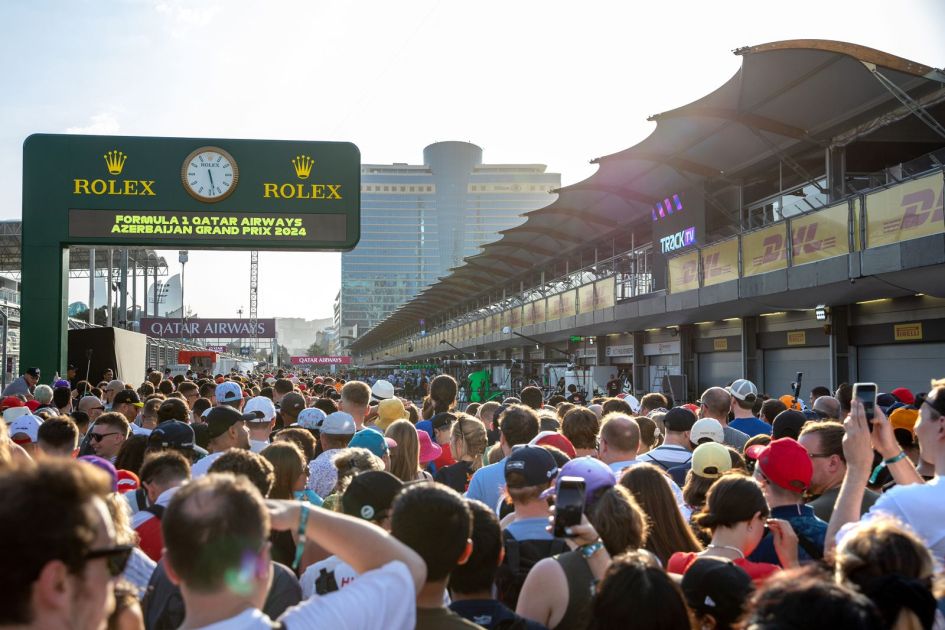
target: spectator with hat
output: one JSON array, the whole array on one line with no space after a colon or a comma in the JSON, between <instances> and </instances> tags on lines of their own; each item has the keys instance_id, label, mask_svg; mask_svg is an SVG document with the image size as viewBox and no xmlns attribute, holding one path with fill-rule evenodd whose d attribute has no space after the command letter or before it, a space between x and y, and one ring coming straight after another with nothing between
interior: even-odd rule
<instances>
[{"instance_id":1,"label":"spectator with hat","mask_svg":"<svg viewBox=\"0 0 945 630\"><path fill-rule=\"evenodd\" d=\"M214 394L217 406L228 406L241 411L243 404L243 391L240 385L233 381L223 381L216 386Z\"/></svg>"},{"instance_id":2,"label":"spectator with hat","mask_svg":"<svg viewBox=\"0 0 945 630\"><path fill-rule=\"evenodd\" d=\"M798 539L800 561L819 560L823 557L827 523L816 516L812 507L802 503L803 494L810 488L813 471L811 456L805 448L792 438L779 438L766 445L752 446L750 456L757 460L753 475L762 488L773 518L782 519L790 524ZM778 555L775 548L774 537L769 534L764 536L756 548L749 557L752 561L778 564Z\"/></svg>"},{"instance_id":3,"label":"spectator with hat","mask_svg":"<svg viewBox=\"0 0 945 630\"><path fill-rule=\"evenodd\" d=\"M383 379L378 379L371 388L370 401L380 403L381 401L393 399L395 395L395 389L393 385L390 381Z\"/></svg>"},{"instance_id":4,"label":"spectator with hat","mask_svg":"<svg viewBox=\"0 0 945 630\"><path fill-rule=\"evenodd\" d=\"M391 438L386 437L378 431L368 429L360 431L353 436L348 445L349 448L364 448L370 451L384 462L385 470L390 470L390 449L397 446L397 442Z\"/></svg>"},{"instance_id":5,"label":"spectator with hat","mask_svg":"<svg viewBox=\"0 0 945 630\"><path fill-rule=\"evenodd\" d=\"M530 445L548 446L552 447L562 452L569 460L577 457L576 450L568 438L556 431L542 431L529 442Z\"/></svg>"},{"instance_id":6,"label":"spectator with hat","mask_svg":"<svg viewBox=\"0 0 945 630\"><path fill-rule=\"evenodd\" d=\"M10 424L8 428L10 439L13 443L21 447L31 457L35 459L38 451L39 430L44 422L38 417L30 414L26 414L19 417Z\"/></svg>"},{"instance_id":7,"label":"spectator with hat","mask_svg":"<svg viewBox=\"0 0 945 630\"><path fill-rule=\"evenodd\" d=\"M844 430L841 424L834 422L814 422L806 424L797 440L809 453L812 463L812 472L809 493L813 498L806 503L822 521L829 522L847 467L842 445ZM880 495L867 489L864 494L859 514L866 513ZM815 403L830 396L821 396Z\"/></svg>"},{"instance_id":8,"label":"spectator with hat","mask_svg":"<svg viewBox=\"0 0 945 630\"><path fill-rule=\"evenodd\" d=\"M435 443L426 431L415 429L417 433L419 453L419 462L421 469L425 471L432 479L432 473L428 470L434 467L432 465L442 454L442 449L439 444Z\"/></svg>"},{"instance_id":9,"label":"spectator with hat","mask_svg":"<svg viewBox=\"0 0 945 630\"><path fill-rule=\"evenodd\" d=\"M373 523L390 532L391 506L395 498L404 487L401 481L386 471L367 471L356 475L349 484L341 498L341 511L346 515ZM352 584L359 575L348 563L342 561L336 554L310 565L303 573L299 579L304 600L316 595L321 596L344 588Z\"/></svg>"},{"instance_id":10,"label":"spectator with hat","mask_svg":"<svg viewBox=\"0 0 945 630\"><path fill-rule=\"evenodd\" d=\"M386 432L387 428L394 422L401 419L407 419L408 415L403 402L398 398L390 398L392 399L381 400L377 405L377 418L375 421L375 425L382 430Z\"/></svg>"},{"instance_id":11,"label":"spectator with hat","mask_svg":"<svg viewBox=\"0 0 945 630\"><path fill-rule=\"evenodd\" d=\"M138 416L143 405L136 391L130 389L125 388L115 393L112 399L111 411L122 414L130 425L134 423Z\"/></svg>"},{"instance_id":12,"label":"spectator with hat","mask_svg":"<svg viewBox=\"0 0 945 630\"><path fill-rule=\"evenodd\" d=\"M10 396L23 396L27 398L31 398L35 387L39 382L41 375L39 368L35 367L28 367L21 376L9 383L0 394L5 397Z\"/></svg>"},{"instance_id":13,"label":"spectator with hat","mask_svg":"<svg viewBox=\"0 0 945 630\"><path fill-rule=\"evenodd\" d=\"M808 418L800 411L793 409L786 409L775 417L772 427L772 439L775 440L785 438L797 439L804 425L808 422Z\"/></svg>"},{"instance_id":14,"label":"spectator with hat","mask_svg":"<svg viewBox=\"0 0 945 630\"><path fill-rule=\"evenodd\" d=\"M499 418L500 438L498 446L503 457L507 457L514 446L529 443L539 432L540 421L535 411L523 405L510 405ZM466 494L467 498L479 500L498 511L500 500L501 490L504 485L504 465L501 461L482 467L473 474Z\"/></svg>"},{"instance_id":15,"label":"spectator with hat","mask_svg":"<svg viewBox=\"0 0 945 630\"><path fill-rule=\"evenodd\" d=\"M691 448L690 433L697 420L696 415L691 411L681 407L675 407L666 412L663 418L663 423L665 430L665 438L661 445L641 455L638 460L655 464L666 471L678 466L688 464L692 458Z\"/></svg>"},{"instance_id":16,"label":"spectator with hat","mask_svg":"<svg viewBox=\"0 0 945 630\"><path fill-rule=\"evenodd\" d=\"M332 458L342 449L346 448L356 432L355 419L348 413L341 411L337 411L326 416L320 427L318 440L323 452L309 464L309 478L307 487L312 490L320 497L327 497L334 489L338 479L337 470L332 462Z\"/></svg>"},{"instance_id":17,"label":"spectator with hat","mask_svg":"<svg viewBox=\"0 0 945 630\"><path fill-rule=\"evenodd\" d=\"M553 457L549 451L539 446L525 445L514 446L504 462L505 492L507 499L513 506L513 520L505 526L506 535L518 541L535 540L551 540L552 536L546 529L549 514L547 501L541 496L550 486L558 472L558 468Z\"/></svg>"},{"instance_id":18,"label":"spectator with hat","mask_svg":"<svg viewBox=\"0 0 945 630\"><path fill-rule=\"evenodd\" d=\"M716 420L723 426L724 439L723 443L742 451L745 443L750 438L747 434L730 426L728 422L729 414L733 407L735 395L729 390L719 387L711 387L704 392L700 400L700 418L711 418ZM746 397L741 401L746 404L749 399L754 403L754 397L757 392L749 381L740 380L735 382L739 384L738 394Z\"/></svg>"},{"instance_id":19,"label":"spectator with hat","mask_svg":"<svg viewBox=\"0 0 945 630\"><path fill-rule=\"evenodd\" d=\"M256 453L260 452L270 444L270 434L275 423L276 413L276 407L270 398L263 396L256 396L246 401L243 409L244 415L251 417L247 423L250 434L249 442L251 450Z\"/></svg>"},{"instance_id":20,"label":"spectator with hat","mask_svg":"<svg viewBox=\"0 0 945 630\"><path fill-rule=\"evenodd\" d=\"M207 451L196 444L195 432L192 426L179 420L169 419L160 423L148 436L147 452L151 453L169 449L174 450L183 455L191 464L208 455Z\"/></svg>"},{"instance_id":21,"label":"spectator with hat","mask_svg":"<svg viewBox=\"0 0 945 630\"><path fill-rule=\"evenodd\" d=\"M758 434L771 434L771 427L767 423L755 416L753 410L757 401L758 393L755 384L745 379L739 379L734 381L728 389L732 399L731 408L733 419L729 425L733 429L740 431L751 437Z\"/></svg>"},{"instance_id":22,"label":"spectator with hat","mask_svg":"<svg viewBox=\"0 0 945 630\"><path fill-rule=\"evenodd\" d=\"M15 419L22 415L29 414L30 411L21 396L5 396L0 403L0 409L2 409L3 417L4 421L8 424L12 423Z\"/></svg>"},{"instance_id":23,"label":"spectator with hat","mask_svg":"<svg viewBox=\"0 0 945 630\"><path fill-rule=\"evenodd\" d=\"M235 408L231 406L220 406L209 409L206 416L209 455L196 462L192 469L192 477L196 479L206 474L213 462L229 449L249 449L249 430L246 424L248 419Z\"/></svg>"},{"instance_id":24,"label":"spectator with hat","mask_svg":"<svg viewBox=\"0 0 945 630\"><path fill-rule=\"evenodd\" d=\"M107 382L103 392L104 403L108 411L114 411L113 406L113 399L118 392L125 390L125 383L118 379L112 379Z\"/></svg>"},{"instance_id":25,"label":"spectator with hat","mask_svg":"<svg viewBox=\"0 0 945 630\"><path fill-rule=\"evenodd\" d=\"M304 396L297 392L291 392L282 397L277 414L277 419L275 425L276 429L281 429L297 423L298 417L302 410L306 409L306 402Z\"/></svg>"},{"instance_id":26,"label":"spectator with hat","mask_svg":"<svg viewBox=\"0 0 945 630\"><path fill-rule=\"evenodd\" d=\"M690 609L696 618L698 627L710 627L716 630L731 630L742 616L745 610L750 596L754 590L752 580L745 571L730 561L718 558L703 557L694 561L689 567L681 581L681 588Z\"/></svg>"}]
</instances>

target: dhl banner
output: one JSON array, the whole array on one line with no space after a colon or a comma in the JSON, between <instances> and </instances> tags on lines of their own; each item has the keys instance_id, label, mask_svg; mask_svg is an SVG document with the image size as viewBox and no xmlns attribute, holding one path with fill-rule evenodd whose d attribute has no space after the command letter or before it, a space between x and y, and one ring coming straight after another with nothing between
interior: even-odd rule
<instances>
[{"instance_id":1,"label":"dhl banner","mask_svg":"<svg viewBox=\"0 0 945 630\"><path fill-rule=\"evenodd\" d=\"M813 262L849 253L848 227L849 221L849 208L846 202L791 220L792 244L792 259L794 265Z\"/></svg>"},{"instance_id":2,"label":"dhl banner","mask_svg":"<svg viewBox=\"0 0 945 630\"><path fill-rule=\"evenodd\" d=\"M694 250L689 253L668 259L669 281L669 289L670 293L677 293L699 288L699 281L698 266L699 254L697 250Z\"/></svg>"},{"instance_id":3,"label":"dhl banner","mask_svg":"<svg viewBox=\"0 0 945 630\"><path fill-rule=\"evenodd\" d=\"M560 295L561 299L561 317L571 317L576 315L577 303L577 290L565 291Z\"/></svg>"},{"instance_id":4,"label":"dhl banner","mask_svg":"<svg viewBox=\"0 0 945 630\"><path fill-rule=\"evenodd\" d=\"M537 300L526 305L526 311L531 307L532 318L530 324L539 324L546 321L546 300Z\"/></svg>"},{"instance_id":5,"label":"dhl banner","mask_svg":"<svg viewBox=\"0 0 945 630\"><path fill-rule=\"evenodd\" d=\"M615 277L610 277L595 283L594 308L597 310L613 307L615 303Z\"/></svg>"},{"instance_id":6,"label":"dhl banner","mask_svg":"<svg viewBox=\"0 0 945 630\"><path fill-rule=\"evenodd\" d=\"M547 321L554 321L561 318L561 304L560 295L554 295L546 299L547 307L546 306L547 317Z\"/></svg>"},{"instance_id":7,"label":"dhl banner","mask_svg":"<svg viewBox=\"0 0 945 630\"><path fill-rule=\"evenodd\" d=\"M737 279L738 275L738 238L733 238L728 240L716 243L703 248L702 253L703 277L704 277L703 286L710 286Z\"/></svg>"},{"instance_id":8,"label":"dhl banner","mask_svg":"<svg viewBox=\"0 0 945 630\"><path fill-rule=\"evenodd\" d=\"M522 306L516 306L511 309L509 313L509 321L508 325L514 328L520 327L522 324Z\"/></svg>"},{"instance_id":9,"label":"dhl banner","mask_svg":"<svg viewBox=\"0 0 945 630\"><path fill-rule=\"evenodd\" d=\"M527 326L535 324L535 319L534 302L529 302L523 305L523 326Z\"/></svg>"},{"instance_id":10,"label":"dhl banner","mask_svg":"<svg viewBox=\"0 0 945 630\"><path fill-rule=\"evenodd\" d=\"M478 319L473 322L473 334L475 337L479 337L483 335L483 329L484 319Z\"/></svg>"},{"instance_id":11,"label":"dhl banner","mask_svg":"<svg viewBox=\"0 0 945 630\"><path fill-rule=\"evenodd\" d=\"M911 181L866 196L867 235L866 246L871 248L938 233L945 231L945 213L943 213L943 173L936 174Z\"/></svg>"},{"instance_id":12,"label":"dhl banner","mask_svg":"<svg viewBox=\"0 0 945 630\"><path fill-rule=\"evenodd\" d=\"M785 268L787 267L787 243L786 238L787 232L785 223L781 223L742 235L743 269L743 275L747 277Z\"/></svg>"},{"instance_id":13,"label":"dhl banner","mask_svg":"<svg viewBox=\"0 0 945 630\"><path fill-rule=\"evenodd\" d=\"M511 317L511 312L507 310L506 311L502 311L498 317L498 321L496 325L496 333L500 332L504 328L511 325L510 321Z\"/></svg>"},{"instance_id":14,"label":"dhl banner","mask_svg":"<svg viewBox=\"0 0 945 630\"><path fill-rule=\"evenodd\" d=\"M593 312L594 308L594 284L588 284L578 288L578 292L579 312L583 314Z\"/></svg>"}]
</instances>

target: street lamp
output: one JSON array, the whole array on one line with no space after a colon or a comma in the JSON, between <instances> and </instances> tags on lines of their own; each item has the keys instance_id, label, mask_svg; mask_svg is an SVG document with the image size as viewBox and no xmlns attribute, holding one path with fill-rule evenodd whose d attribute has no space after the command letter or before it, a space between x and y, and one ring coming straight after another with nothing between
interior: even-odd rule
<instances>
[{"instance_id":1,"label":"street lamp","mask_svg":"<svg viewBox=\"0 0 945 630\"><path fill-rule=\"evenodd\" d=\"M180 332L181 342L183 342L184 337L185 323L184 290L185 266L189 258L189 254L187 250L179 250L179 261L181 265L181 303L180 326Z\"/></svg>"}]
</instances>

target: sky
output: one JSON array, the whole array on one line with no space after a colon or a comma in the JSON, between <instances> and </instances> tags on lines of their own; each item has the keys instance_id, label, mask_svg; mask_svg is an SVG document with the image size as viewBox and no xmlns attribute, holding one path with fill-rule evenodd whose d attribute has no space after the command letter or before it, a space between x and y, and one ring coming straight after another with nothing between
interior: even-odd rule
<instances>
[{"instance_id":1,"label":"sky","mask_svg":"<svg viewBox=\"0 0 945 630\"><path fill-rule=\"evenodd\" d=\"M0 21L0 220L20 217L23 139L34 132L352 141L359 146L364 163L422 162L422 148L440 140L466 140L482 146L486 163L544 163L568 185L592 175L591 159L630 147L653 131L647 116L681 106L721 86L740 66L735 48L784 39L807 38L837 39L866 45L939 68L945 66L945 3L940 0L792 2L631 2L402 0L391 1L107 0L1 0ZM341 281L339 253L260 253L259 316L328 318ZM249 305L249 252L191 252L186 274L186 306L203 317L228 317ZM72 281L70 301L87 299L87 281ZM246 288L220 290L220 269L230 276L228 284ZM179 269L176 250L166 253L172 274Z\"/></svg>"}]
</instances>

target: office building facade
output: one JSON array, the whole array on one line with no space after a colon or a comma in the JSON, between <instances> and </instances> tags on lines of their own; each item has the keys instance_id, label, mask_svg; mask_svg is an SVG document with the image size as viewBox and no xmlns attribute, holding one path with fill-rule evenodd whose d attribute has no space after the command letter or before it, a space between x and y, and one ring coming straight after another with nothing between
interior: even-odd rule
<instances>
[{"instance_id":1,"label":"office building facade","mask_svg":"<svg viewBox=\"0 0 945 630\"><path fill-rule=\"evenodd\" d=\"M556 197L551 191L560 186L560 174L546 173L546 166L538 164L482 164L482 148L466 142L439 142L424 148L424 164L362 165L361 182L361 240L355 249L342 255L341 290L336 303L335 327L364 333L427 286L449 273L449 269L461 265L464 257L478 254L480 245L496 240L500 231L523 223L522 213L550 204Z\"/></svg>"}]
</instances>

